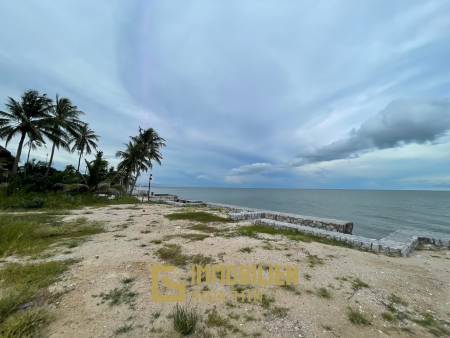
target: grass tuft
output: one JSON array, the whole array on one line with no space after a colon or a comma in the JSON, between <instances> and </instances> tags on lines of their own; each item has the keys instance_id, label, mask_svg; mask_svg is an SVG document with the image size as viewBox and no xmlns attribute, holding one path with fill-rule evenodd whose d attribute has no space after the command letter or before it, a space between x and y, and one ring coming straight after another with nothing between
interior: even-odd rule
<instances>
[{"instance_id":1,"label":"grass tuft","mask_svg":"<svg viewBox=\"0 0 450 338\"><path fill-rule=\"evenodd\" d=\"M174 309L172 314L173 320L174 329L182 335L186 336L191 334L195 332L197 324L199 317L196 309L190 308L187 306L182 306L177 304Z\"/></svg>"},{"instance_id":2,"label":"grass tuft","mask_svg":"<svg viewBox=\"0 0 450 338\"><path fill-rule=\"evenodd\" d=\"M348 312L348 318L351 323L357 325L366 326L371 324L370 322L362 312L358 310L355 310L349 307Z\"/></svg>"},{"instance_id":3,"label":"grass tuft","mask_svg":"<svg viewBox=\"0 0 450 338\"><path fill-rule=\"evenodd\" d=\"M332 297L330 292L326 288L322 287L318 289L317 288L316 295L322 298L329 299Z\"/></svg>"},{"instance_id":4,"label":"grass tuft","mask_svg":"<svg viewBox=\"0 0 450 338\"><path fill-rule=\"evenodd\" d=\"M44 329L49 323L51 318L47 311L40 309L35 309L31 310L27 310L9 317L5 322L0 325L0 337L5 338L30 337L41 337Z\"/></svg>"}]
</instances>

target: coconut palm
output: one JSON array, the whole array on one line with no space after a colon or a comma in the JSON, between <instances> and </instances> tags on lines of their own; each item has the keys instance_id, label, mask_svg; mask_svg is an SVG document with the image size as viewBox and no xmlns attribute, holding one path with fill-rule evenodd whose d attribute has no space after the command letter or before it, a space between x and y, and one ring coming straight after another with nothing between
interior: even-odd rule
<instances>
[{"instance_id":1,"label":"coconut palm","mask_svg":"<svg viewBox=\"0 0 450 338\"><path fill-rule=\"evenodd\" d=\"M152 161L155 161L159 164L161 164L162 157L160 149L165 146L165 140L161 137L158 134L153 128L146 129L146 130L139 128L139 136L131 137L131 141L126 146L126 150L117 152L116 156L122 159L118 166L118 170L124 178L126 191L131 183L130 195L132 194L138 179L142 172L152 168Z\"/></svg>"},{"instance_id":2,"label":"coconut palm","mask_svg":"<svg viewBox=\"0 0 450 338\"><path fill-rule=\"evenodd\" d=\"M120 176L123 184L126 192L133 180L133 175L137 171L141 161L142 154L142 150L139 144L132 140L127 143L125 151L117 151L116 156L117 157L121 158L121 162L118 165L117 169Z\"/></svg>"},{"instance_id":3,"label":"coconut palm","mask_svg":"<svg viewBox=\"0 0 450 338\"><path fill-rule=\"evenodd\" d=\"M11 171L12 175L16 174L22 151L23 146L26 136L32 139L42 139L41 133L43 129L43 123L47 117L52 106L51 101L45 94L40 94L34 90L29 90L24 93L19 101L9 97L6 105L7 111L0 111L0 138L6 138L6 146L15 135L21 135L17 149L15 160Z\"/></svg>"},{"instance_id":4,"label":"coconut palm","mask_svg":"<svg viewBox=\"0 0 450 338\"><path fill-rule=\"evenodd\" d=\"M99 137L95 134L93 130L92 131L85 122L80 127L77 134L72 141L73 143L72 151L79 151L79 157L77 169L77 173L79 172L80 164L83 154L91 154L92 151L97 149L97 144Z\"/></svg>"},{"instance_id":5,"label":"coconut palm","mask_svg":"<svg viewBox=\"0 0 450 338\"><path fill-rule=\"evenodd\" d=\"M55 149L61 147L69 151L70 151L69 142L78 135L82 123L79 119L79 116L84 113L80 111L68 98L60 98L56 94L56 101L51 111L51 115L45 121L45 128L43 132L53 143L50 157L47 169L47 174L49 173L53 160Z\"/></svg>"},{"instance_id":6,"label":"coconut palm","mask_svg":"<svg viewBox=\"0 0 450 338\"><path fill-rule=\"evenodd\" d=\"M25 163L29 163L29 161L31 150L34 150L40 147L44 144L44 141L41 139L29 139L24 145L28 147L27 159Z\"/></svg>"}]
</instances>

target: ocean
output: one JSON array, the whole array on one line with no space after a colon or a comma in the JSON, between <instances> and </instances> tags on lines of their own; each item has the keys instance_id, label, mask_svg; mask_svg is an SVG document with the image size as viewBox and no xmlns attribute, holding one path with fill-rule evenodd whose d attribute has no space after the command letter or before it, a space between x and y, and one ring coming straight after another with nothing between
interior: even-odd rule
<instances>
[{"instance_id":1,"label":"ocean","mask_svg":"<svg viewBox=\"0 0 450 338\"><path fill-rule=\"evenodd\" d=\"M358 190L312 190L290 189L242 189L220 188L159 188L152 188L152 192L159 193L168 193L177 195L181 198L229 204L248 207L320 217L333 218L354 222L353 234L379 239L398 229L424 229L446 233L450 233L450 191L402 191Z\"/></svg>"}]
</instances>

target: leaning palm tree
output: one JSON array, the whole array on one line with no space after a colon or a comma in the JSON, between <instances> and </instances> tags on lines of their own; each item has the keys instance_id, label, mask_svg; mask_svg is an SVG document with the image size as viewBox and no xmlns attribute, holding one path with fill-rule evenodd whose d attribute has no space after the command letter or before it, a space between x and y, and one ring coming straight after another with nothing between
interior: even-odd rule
<instances>
[{"instance_id":1,"label":"leaning palm tree","mask_svg":"<svg viewBox=\"0 0 450 338\"><path fill-rule=\"evenodd\" d=\"M97 144L99 137L95 134L93 130L91 130L85 122L80 127L76 136L72 139L73 144L72 151L79 151L79 156L77 170L77 174L79 171L81 159L84 154L91 154L92 151L97 149Z\"/></svg>"},{"instance_id":2,"label":"leaning palm tree","mask_svg":"<svg viewBox=\"0 0 450 338\"><path fill-rule=\"evenodd\" d=\"M139 144L132 140L127 143L125 151L117 151L116 157L122 158L117 168L119 175L122 179L122 183L125 187L125 191L128 192L129 187L132 182L134 178L133 176L135 172L137 172L138 168L140 165L142 154L142 150Z\"/></svg>"},{"instance_id":3,"label":"leaning palm tree","mask_svg":"<svg viewBox=\"0 0 450 338\"><path fill-rule=\"evenodd\" d=\"M70 144L71 139L77 137L82 123L79 119L79 115L84 114L67 98L60 98L56 94L56 100L52 110L51 111L51 116L44 121L46 126L43 132L53 143L47 169L47 174L49 173L53 160L55 148L63 148L70 151L69 142Z\"/></svg>"},{"instance_id":4,"label":"leaning palm tree","mask_svg":"<svg viewBox=\"0 0 450 338\"><path fill-rule=\"evenodd\" d=\"M118 170L124 178L125 184L125 189L128 191L129 184L131 184L130 194L132 194L138 179L140 175L143 171L147 171L152 168L152 161L155 161L159 164L161 164L162 155L161 154L160 149L165 146L165 140L161 137L158 134L153 128L146 129L146 130L139 128L139 136L131 137L131 141L126 146L126 150L117 152L116 156L122 159L118 166Z\"/></svg>"},{"instance_id":5,"label":"leaning palm tree","mask_svg":"<svg viewBox=\"0 0 450 338\"><path fill-rule=\"evenodd\" d=\"M156 161L159 165L161 164L162 156L160 149L166 146L164 138L160 137L158 133L152 128L145 129L139 128L139 136L131 138L142 148L142 154L140 162L137 168L136 175L131 190L131 195L142 171L147 171L148 169L152 169L153 166L152 161Z\"/></svg>"},{"instance_id":6,"label":"leaning palm tree","mask_svg":"<svg viewBox=\"0 0 450 338\"><path fill-rule=\"evenodd\" d=\"M0 111L0 138L6 138L6 146L15 135L21 135L17 149L15 160L11 171L12 175L16 175L22 151L23 146L26 136L32 139L42 139L41 133L43 128L43 123L48 116L49 111L52 107L50 99L34 90L29 90L24 93L19 101L9 97L6 105L7 111Z\"/></svg>"}]
</instances>

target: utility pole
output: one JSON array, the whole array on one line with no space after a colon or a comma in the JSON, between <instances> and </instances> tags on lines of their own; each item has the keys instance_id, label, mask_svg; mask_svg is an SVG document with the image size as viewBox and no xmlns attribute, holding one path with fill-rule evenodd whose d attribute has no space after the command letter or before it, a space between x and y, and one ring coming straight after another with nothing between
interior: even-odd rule
<instances>
[{"instance_id":1,"label":"utility pole","mask_svg":"<svg viewBox=\"0 0 450 338\"><path fill-rule=\"evenodd\" d=\"M150 173L149 177L148 192L147 196L148 200L149 202L150 200L150 193L151 187L152 173Z\"/></svg>"}]
</instances>

